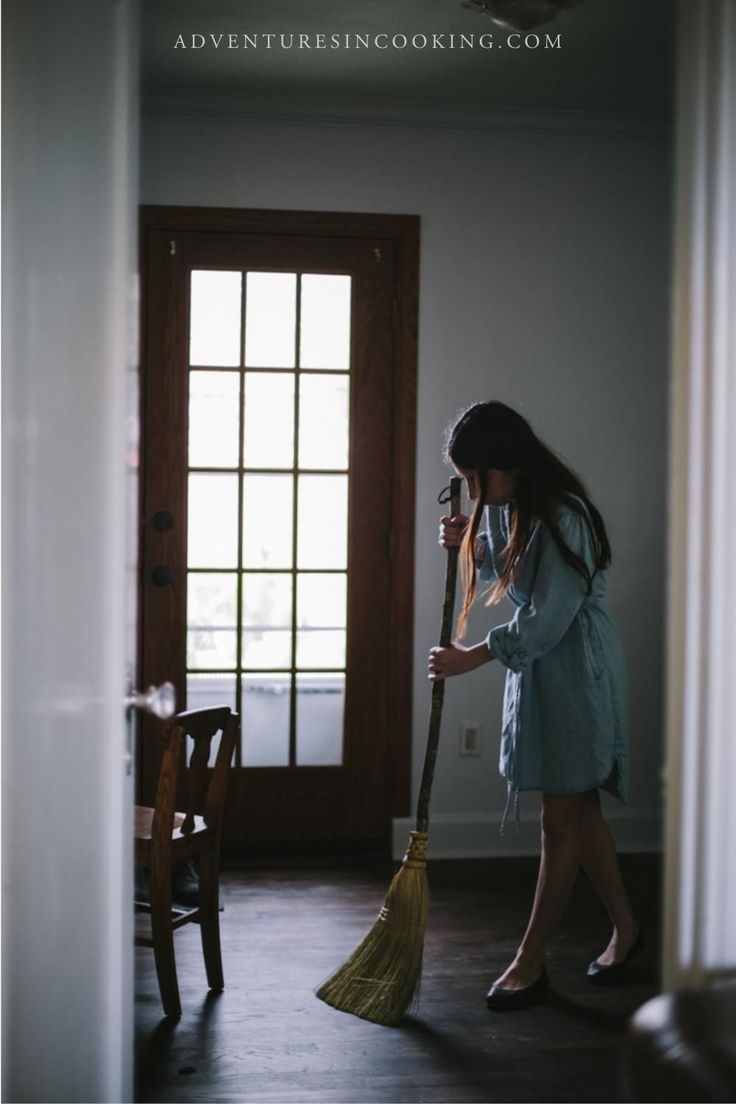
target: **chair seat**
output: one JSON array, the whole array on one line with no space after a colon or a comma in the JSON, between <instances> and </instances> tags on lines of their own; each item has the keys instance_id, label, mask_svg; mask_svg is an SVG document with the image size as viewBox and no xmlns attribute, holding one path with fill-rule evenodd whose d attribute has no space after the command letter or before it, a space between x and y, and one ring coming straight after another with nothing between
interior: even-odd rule
<instances>
[{"instance_id":1,"label":"chair seat","mask_svg":"<svg viewBox=\"0 0 736 1104\"><path fill-rule=\"evenodd\" d=\"M135 806L135 842L145 845L150 844L154 811L153 807ZM185 814L177 812L174 815L172 838L173 842L190 840L194 837L208 831L207 824L202 816L194 815L194 828L185 834L180 830L185 818Z\"/></svg>"}]
</instances>

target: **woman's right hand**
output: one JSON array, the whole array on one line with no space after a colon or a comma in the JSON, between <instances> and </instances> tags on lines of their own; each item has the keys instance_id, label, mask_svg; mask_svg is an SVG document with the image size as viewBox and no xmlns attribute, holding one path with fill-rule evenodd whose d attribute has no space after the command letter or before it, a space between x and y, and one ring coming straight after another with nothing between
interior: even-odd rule
<instances>
[{"instance_id":1,"label":"woman's right hand","mask_svg":"<svg viewBox=\"0 0 736 1104\"><path fill-rule=\"evenodd\" d=\"M469 517L459 514L452 517L446 516L441 517L439 527L439 535L438 542L440 546L445 549L457 547L460 545L464 531L469 521Z\"/></svg>"}]
</instances>

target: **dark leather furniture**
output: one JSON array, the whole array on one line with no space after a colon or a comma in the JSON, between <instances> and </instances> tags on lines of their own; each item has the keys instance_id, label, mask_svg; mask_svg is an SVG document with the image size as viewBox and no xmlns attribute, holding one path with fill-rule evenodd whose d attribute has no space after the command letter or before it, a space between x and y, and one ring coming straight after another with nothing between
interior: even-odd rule
<instances>
[{"instance_id":1,"label":"dark leather furniture","mask_svg":"<svg viewBox=\"0 0 736 1104\"><path fill-rule=\"evenodd\" d=\"M638 1102L665 1102L669 1104L736 1101L736 981L729 981L701 989L690 989L656 997L641 1007L631 1021L624 1057L627 1092L630 1100Z\"/></svg>"}]
</instances>

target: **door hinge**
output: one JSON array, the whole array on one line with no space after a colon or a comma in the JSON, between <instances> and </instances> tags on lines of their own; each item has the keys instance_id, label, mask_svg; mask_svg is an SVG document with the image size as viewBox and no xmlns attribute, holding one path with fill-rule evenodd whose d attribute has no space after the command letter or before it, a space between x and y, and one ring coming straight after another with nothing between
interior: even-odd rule
<instances>
[{"instance_id":1,"label":"door hinge","mask_svg":"<svg viewBox=\"0 0 736 1104\"><path fill-rule=\"evenodd\" d=\"M170 240L169 243L169 255L176 255L177 245L176 240Z\"/></svg>"}]
</instances>

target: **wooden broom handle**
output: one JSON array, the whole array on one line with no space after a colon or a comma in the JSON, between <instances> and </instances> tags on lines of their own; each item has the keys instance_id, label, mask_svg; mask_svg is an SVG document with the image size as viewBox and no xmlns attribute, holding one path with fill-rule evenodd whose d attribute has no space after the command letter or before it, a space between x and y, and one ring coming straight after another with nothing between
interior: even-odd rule
<instances>
[{"instance_id":1,"label":"wooden broom handle","mask_svg":"<svg viewBox=\"0 0 736 1104\"><path fill-rule=\"evenodd\" d=\"M423 771L417 806L416 831L426 833L428 829L429 805L438 747L445 686L445 679L434 681L432 686L431 705L428 734ZM447 647L451 643L457 572L458 554L458 546L448 548L445 578L445 587L439 643L440 647ZM452 478L450 485L450 516L455 517L460 513L461 491L461 478Z\"/></svg>"}]
</instances>

